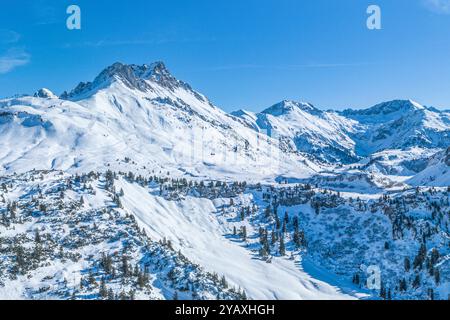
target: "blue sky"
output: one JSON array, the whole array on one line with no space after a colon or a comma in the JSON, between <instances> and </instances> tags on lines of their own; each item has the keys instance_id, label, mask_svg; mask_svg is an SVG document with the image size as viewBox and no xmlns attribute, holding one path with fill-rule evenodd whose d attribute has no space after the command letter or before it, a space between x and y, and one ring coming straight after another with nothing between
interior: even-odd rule
<instances>
[{"instance_id":1,"label":"blue sky","mask_svg":"<svg viewBox=\"0 0 450 320\"><path fill-rule=\"evenodd\" d=\"M157 0L108 1L104 0L1 0L0 16L0 96L4 97L18 93L31 93L42 87L47 87L57 93L72 89L78 82L91 80L105 67L117 61L139 64L163 60L175 76L190 83L194 88L208 96L214 103L228 111L242 108L257 111L284 99L291 99L311 102L321 108L367 107L381 101L397 98L412 98L424 104L445 108L450 108L450 0L213 0ZM66 28L66 9L71 4L79 4L82 14L82 30L70 31ZM382 30L368 30L366 26L366 10L369 4L378 4L382 11Z\"/></svg>"}]
</instances>

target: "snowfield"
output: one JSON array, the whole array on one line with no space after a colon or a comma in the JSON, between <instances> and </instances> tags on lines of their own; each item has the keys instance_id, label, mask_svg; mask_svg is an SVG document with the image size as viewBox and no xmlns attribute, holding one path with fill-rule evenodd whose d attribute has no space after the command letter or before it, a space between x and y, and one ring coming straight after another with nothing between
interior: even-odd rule
<instances>
[{"instance_id":1,"label":"snowfield","mask_svg":"<svg viewBox=\"0 0 450 320\"><path fill-rule=\"evenodd\" d=\"M123 189L125 194L122 200L124 207L136 216L139 222L152 238L159 240L165 238L172 241L175 248L179 249L193 261L209 269L225 275L230 282L244 288L251 299L261 299L265 300L276 299L292 300L321 299L349 299L366 296L357 288L353 287L348 283L346 287L339 287L314 278L304 270L302 257L297 257L293 260L285 259L278 259L269 264L259 259L241 243L233 239L232 234L233 225L237 225L232 218L232 214L221 214L220 207L226 205L226 199L211 200L191 197L175 202L170 202L156 195L149 193L147 189L130 184L122 180L116 186ZM253 234L257 232L248 224L248 232ZM324 277L336 279L325 273ZM307 268L315 268L308 264Z\"/></svg>"}]
</instances>

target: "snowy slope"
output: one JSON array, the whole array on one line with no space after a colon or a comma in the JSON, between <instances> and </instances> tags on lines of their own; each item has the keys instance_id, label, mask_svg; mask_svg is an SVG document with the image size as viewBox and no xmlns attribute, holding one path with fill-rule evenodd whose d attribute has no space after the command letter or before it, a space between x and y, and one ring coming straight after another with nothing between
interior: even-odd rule
<instances>
[{"instance_id":1,"label":"snowy slope","mask_svg":"<svg viewBox=\"0 0 450 320\"><path fill-rule=\"evenodd\" d=\"M257 114L244 111L235 112L232 114L243 119L249 127L255 128L259 131L267 133L270 136L281 139L284 143L283 147L288 151L296 151L306 153L312 155L321 160L335 162L353 162L357 160L355 152L355 143L349 137L347 132L352 132L356 130L357 124L355 121L349 120L333 112L324 112L307 103L302 103L291 101L283 101Z\"/></svg>"},{"instance_id":2,"label":"snowy slope","mask_svg":"<svg viewBox=\"0 0 450 320\"><path fill-rule=\"evenodd\" d=\"M432 148L444 148L450 144L450 113L423 106L416 102L409 100L396 100L388 102L382 103L371 108L362 110L345 110L342 115L355 120L369 128L364 132L359 133L353 136L358 145L358 152L363 155L369 154L386 149L404 149L413 147Z\"/></svg>"},{"instance_id":3,"label":"snowy slope","mask_svg":"<svg viewBox=\"0 0 450 320\"><path fill-rule=\"evenodd\" d=\"M412 185L443 186L450 186L450 147L444 152L440 152L430 158L429 162L426 168L410 179L408 183Z\"/></svg>"},{"instance_id":4,"label":"snowy slope","mask_svg":"<svg viewBox=\"0 0 450 320\"><path fill-rule=\"evenodd\" d=\"M278 259L269 264L259 259L241 243L232 237L233 226L239 227L240 223L233 221L231 212L225 214L219 209L228 204L229 199L222 199L210 200L206 198L187 197L180 201L169 201L157 195L160 189L155 189L152 195L146 188L120 180L117 184L117 188L123 189L125 195L122 199L123 207L137 217L139 222L153 239L170 239L176 248L180 250L193 261L203 266L208 270L212 270L226 276L231 283L244 289L251 299L347 299L364 296L347 283L347 287L340 288L314 278L301 267L298 260ZM247 224L249 233L255 233L251 226ZM243 202L252 200L243 198Z\"/></svg>"},{"instance_id":5,"label":"snowy slope","mask_svg":"<svg viewBox=\"0 0 450 320\"><path fill-rule=\"evenodd\" d=\"M450 113L421 105L411 100L396 100L382 103L368 109L354 110L346 110L342 112L322 111L307 103L288 101L281 102L257 114L241 110L232 114L242 119L247 126L258 131L266 132L269 136L277 137L284 141L284 147L288 150L308 153L319 160L344 164L357 162L361 157L367 157L374 153L390 149L406 150L413 147L434 149L439 148L444 148L450 144Z\"/></svg>"},{"instance_id":6,"label":"snowy slope","mask_svg":"<svg viewBox=\"0 0 450 320\"><path fill-rule=\"evenodd\" d=\"M0 269L0 299L65 299L88 300L98 299L119 300L139 299L148 300L172 299L176 293L180 299L241 299L241 291L232 286L222 287L219 279L174 250L168 242L155 242L147 236L135 222L134 216L126 213L114 202L114 192L107 186L109 181L106 175L70 176L61 172L44 172L34 171L23 175L1 178L0 205Z\"/></svg>"},{"instance_id":7,"label":"snowy slope","mask_svg":"<svg viewBox=\"0 0 450 320\"><path fill-rule=\"evenodd\" d=\"M192 90L190 86L174 78L161 63L141 66L116 64L107 68L91 83L82 83L69 94L63 93L62 100L44 91L34 97L0 100L0 134L5 138L0 141L0 161L4 172L22 172L32 169L56 169L86 171L111 166L118 166L125 158L130 161L124 166L139 170L171 171L180 175L236 178L240 175L257 179L271 179L284 172L294 172L301 176L307 176L319 168L301 156L288 156L280 151L277 141L248 128L212 104L202 95Z\"/></svg>"}]
</instances>

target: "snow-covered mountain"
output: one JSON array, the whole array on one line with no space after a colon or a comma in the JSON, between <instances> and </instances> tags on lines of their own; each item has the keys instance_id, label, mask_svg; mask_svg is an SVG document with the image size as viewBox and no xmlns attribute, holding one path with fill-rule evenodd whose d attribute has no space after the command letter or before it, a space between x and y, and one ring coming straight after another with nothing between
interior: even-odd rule
<instances>
[{"instance_id":1,"label":"snow-covered mountain","mask_svg":"<svg viewBox=\"0 0 450 320\"><path fill-rule=\"evenodd\" d=\"M356 141L358 148L358 154L365 155L387 149L400 149L404 150L411 147L432 148L446 148L450 143L450 113L446 111L441 111L431 107L426 107L410 100L395 100L388 102L382 103L368 109L358 110L347 110L341 113L345 117L355 120L366 127L365 131L358 133L352 137Z\"/></svg>"},{"instance_id":2,"label":"snow-covered mountain","mask_svg":"<svg viewBox=\"0 0 450 320\"><path fill-rule=\"evenodd\" d=\"M259 113L240 111L228 114L212 104L205 96L192 89L188 84L175 78L160 61L149 65L128 65L116 63L102 71L92 82L82 82L73 90L58 97L48 89L41 89L33 95L0 100L0 133L5 139L0 140L0 169L4 172L22 172L33 169L91 170L104 166L121 167L126 158L125 167L133 166L137 169L168 170L183 175L236 179L239 175L245 176L249 173L258 180L273 179L283 176L306 178L336 164L352 164L383 150L405 150L416 147L429 150L443 149L450 144L450 113L422 106L412 101L391 101L364 110L323 111L308 103L283 101Z\"/></svg>"},{"instance_id":3,"label":"snow-covered mountain","mask_svg":"<svg viewBox=\"0 0 450 320\"><path fill-rule=\"evenodd\" d=\"M349 137L348 133L357 131L358 123L355 121L349 120L334 112L325 112L318 109L308 103L303 103L291 101L283 101L257 114L244 111L233 112L233 115L240 117L245 120L248 126L260 132L264 132L271 136L280 140L285 151L293 152L297 151L311 155L320 160L324 161L349 163L357 161L358 158L355 152L355 142Z\"/></svg>"},{"instance_id":4,"label":"snow-covered mountain","mask_svg":"<svg viewBox=\"0 0 450 320\"><path fill-rule=\"evenodd\" d=\"M395 100L377 105L368 109L356 110L346 110L342 112L328 111L321 111L310 104L291 101L283 101L257 114L241 110L232 114L244 120L247 125L255 130L264 132L283 141L287 150L311 154L319 160L344 164L356 162L361 158L388 149L396 149L405 150L412 147L431 148L444 148L450 144L450 113L431 108L425 107L413 101L407 100Z\"/></svg>"},{"instance_id":5,"label":"snow-covered mountain","mask_svg":"<svg viewBox=\"0 0 450 320\"><path fill-rule=\"evenodd\" d=\"M174 78L162 63L158 62L150 65L137 66L117 63L103 70L93 82L81 83L69 93L62 93L60 100L48 90L41 90L33 97L28 96L0 101L0 133L3 138L0 142L0 162L3 172L22 172L33 169L91 170L107 166L116 167L127 158L126 165L140 171L144 168L176 172L180 175L235 178L241 174L262 178L274 177L283 172L296 172L304 177L318 168L301 156L287 155L279 151L278 141L250 129L214 105L203 95L195 91L187 84Z\"/></svg>"},{"instance_id":6,"label":"snow-covered mountain","mask_svg":"<svg viewBox=\"0 0 450 320\"><path fill-rule=\"evenodd\" d=\"M82 82L74 89L59 96L44 87L32 95L22 95L0 100L0 269L0 298L49 299L362 299L447 299L450 293L449 208L450 186L450 112L423 106L410 100L396 100L360 110L324 111L308 103L285 100L259 113L242 110L228 114L186 83L175 78L161 62L142 65L114 64L106 68L91 82ZM380 287L369 286L369 266L380 269Z\"/></svg>"}]
</instances>

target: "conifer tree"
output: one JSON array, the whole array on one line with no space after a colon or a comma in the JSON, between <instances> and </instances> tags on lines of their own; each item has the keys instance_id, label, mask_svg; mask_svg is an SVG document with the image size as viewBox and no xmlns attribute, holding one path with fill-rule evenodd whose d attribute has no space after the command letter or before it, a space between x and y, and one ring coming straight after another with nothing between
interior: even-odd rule
<instances>
[{"instance_id":1,"label":"conifer tree","mask_svg":"<svg viewBox=\"0 0 450 320\"><path fill-rule=\"evenodd\" d=\"M420 281L420 276L421 275L417 274L412 284L413 289L414 288L418 288L420 285L421 279Z\"/></svg>"},{"instance_id":2,"label":"conifer tree","mask_svg":"<svg viewBox=\"0 0 450 320\"><path fill-rule=\"evenodd\" d=\"M115 300L115 296L113 290L110 288L108 291L107 299L110 300Z\"/></svg>"},{"instance_id":3,"label":"conifer tree","mask_svg":"<svg viewBox=\"0 0 450 320\"><path fill-rule=\"evenodd\" d=\"M410 261L408 257L405 257L404 262L404 267L406 272L409 272L410 271L411 265Z\"/></svg>"},{"instance_id":4,"label":"conifer tree","mask_svg":"<svg viewBox=\"0 0 450 320\"><path fill-rule=\"evenodd\" d=\"M247 230L246 226L242 226L241 229L241 234L243 241L246 241L247 239Z\"/></svg>"},{"instance_id":5,"label":"conifer tree","mask_svg":"<svg viewBox=\"0 0 450 320\"><path fill-rule=\"evenodd\" d=\"M440 273L439 269L435 269L434 275L435 281L435 282L438 286L440 283Z\"/></svg>"},{"instance_id":6,"label":"conifer tree","mask_svg":"<svg viewBox=\"0 0 450 320\"><path fill-rule=\"evenodd\" d=\"M99 291L100 298L101 296L103 299L107 298L108 294L108 289L107 291L105 280L103 276L101 279Z\"/></svg>"},{"instance_id":7,"label":"conifer tree","mask_svg":"<svg viewBox=\"0 0 450 320\"><path fill-rule=\"evenodd\" d=\"M286 250L284 240L284 236L281 236L280 239L280 254L281 256L285 256L286 252Z\"/></svg>"}]
</instances>

